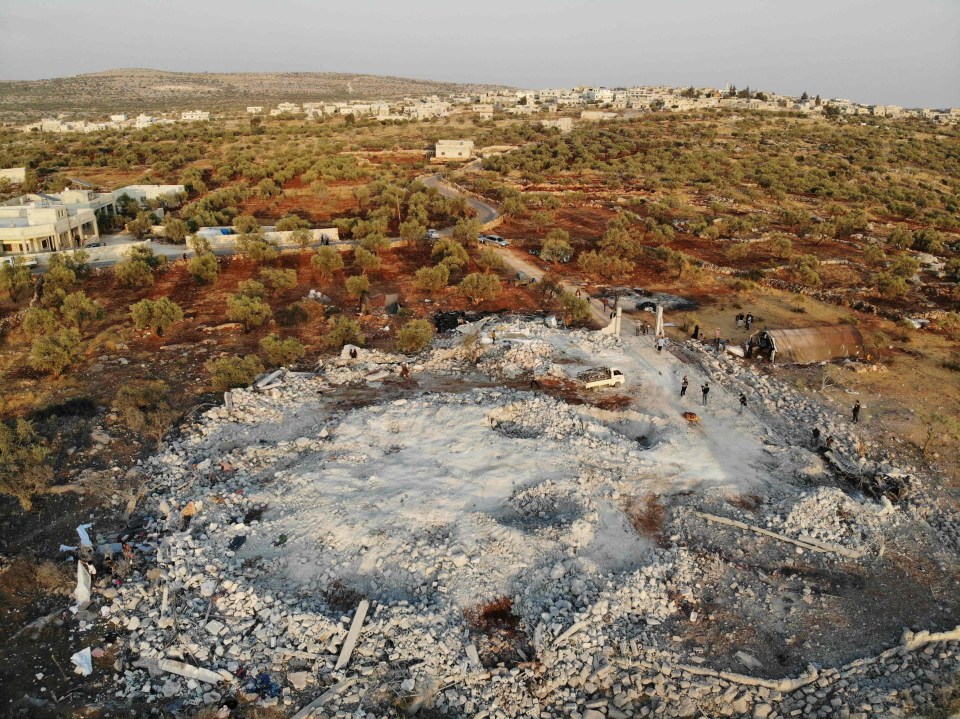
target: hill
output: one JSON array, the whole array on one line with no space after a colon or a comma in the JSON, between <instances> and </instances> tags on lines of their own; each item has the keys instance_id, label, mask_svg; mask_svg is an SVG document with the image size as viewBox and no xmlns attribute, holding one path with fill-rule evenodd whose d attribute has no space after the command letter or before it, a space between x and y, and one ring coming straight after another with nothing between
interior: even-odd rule
<instances>
[{"instance_id":1,"label":"hill","mask_svg":"<svg viewBox=\"0 0 960 719\"><path fill-rule=\"evenodd\" d=\"M26 121L54 113L63 113L96 115L111 112L161 111L199 106L212 110L233 108L247 104L262 104L286 100L299 101L342 100L354 98L391 100L407 96L438 95L495 87L451 83L386 76L340 73L189 73L145 69L120 69L75 76L28 81L0 81L0 117L5 121Z\"/></svg>"}]
</instances>

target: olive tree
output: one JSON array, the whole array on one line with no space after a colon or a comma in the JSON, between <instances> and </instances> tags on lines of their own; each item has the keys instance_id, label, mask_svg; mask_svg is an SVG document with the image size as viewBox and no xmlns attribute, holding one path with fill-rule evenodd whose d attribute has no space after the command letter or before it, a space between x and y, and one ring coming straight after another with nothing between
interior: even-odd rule
<instances>
[{"instance_id":1,"label":"olive tree","mask_svg":"<svg viewBox=\"0 0 960 719\"><path fill-rule=\"evenodd\" d=\"M434 327L429 321L421 319L413 319L408 322L398 331L396 343L397 349L402 352L413 353L418 352L429 344L434 335Z\"/></svg>"},{"instance_id":2,"label":"olive tree","mask_svg":"<svg viewBox=\"0 0 960 719\"><path fill-rule=\"evenodd\" d=\"M305 355L305 346L297 338L291 337L283 339L274 334L269 334L260 341L260 346L264 353L269 364L275 366L286 366L295 363Z\"/></svg>"},{"instance_id":3,"label":"olive tree","mask_svg":"<svg viewBox=\"0 0 960 719\"><path fill-rule=\"evenodd\" d=\"M232 321L241 323L245 333L249 333L252 329L262 325L271 318L272 312L268 304L262 298L239 294L235 294L228 299L227 310L227 317Z\"/></svg>"},{"instance_id":4,"label":"olive tree","mask_svg":"<svg viewBox=\"0 0 960 719\"><path fill-rule=\"evenodd\" d=\"M311 259L311 263L314 268L321 276L321 281L325 282L330 280L334 274L344 268L344 261L339 251L332 247L328 246L321 246L316 252Z\"/></svg>"},{"instance_id":5,"label":"olive tree","mask_svg":"<svg viewBox=\"0 0 960 719\"><path fill-rule=\"evenodd\" d=\"M60 311L64 320L82 332L84 324L88 322L103 319L105 311L101 304L90 298L82 291L76 291L66 296L61 304Z\"/></svg>"},{"instance_id":6,"label":"olive tree","mask_svg":"<svg viewBox=\"0 0 960 719\"><path fill-rule=\"evenodd\" d=\"M53 470L49 463L50 453L48 447L28 420L19 419L14 422L0 421L0 492L16 498L25 511L31 511L34 496L45 492L53 479Z\"/></svg>"},{"instance_id":7,"label":"olive tree","mask_svg":"<svg viewBox=\"0 0 960 719\"><path fill-rule=\"evenodd\" d=\"M58 376L68 367L79 359L81 351L81 337L79 331L71 329L62 329L55 333L45 334L38 337L33 341L28 359L29 363L34 369Z\"/></svg>"},{"instance_id":8,"label":"olive tree","mask_svg":"<svg viewBox=\"0 0 960 719\"><path fill-rule=\"evenodd\" d=\"M32 279L30 270L23 259L19 257L14 257L12 262L3 265L0 269L0 291L6 291L12 302L16 302L20 295L32 287Z\"/></svg>"},{"instance_id":9,"label":"olive tree","mask_svg":"<svg viewBox=\"0 0 960 719\"><path fill-rule=\"evenodd\" d=\"M459 291L475 305L482 301L494 299L499 293L501 289L498 276L479 273L470 273L459 283Z\"/></svg>"}]
</instances>

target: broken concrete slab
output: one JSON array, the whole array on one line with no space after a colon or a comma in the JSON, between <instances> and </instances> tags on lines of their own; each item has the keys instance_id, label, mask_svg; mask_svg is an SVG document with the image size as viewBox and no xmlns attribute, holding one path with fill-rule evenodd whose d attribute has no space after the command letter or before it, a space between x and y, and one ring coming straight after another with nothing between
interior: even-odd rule
<instances>
[{"instance_id":1,"label":"broken concrete slab","mask_svg":"<svg viewBox=\"0 0 960 719\"><path fill-rule=\"evenodd\" d=\"M341 669L348 664L361 630L363 622L366 616L369 606L368 600L364 599L359 604L337 661L335 668L337 670Z\"/></svg>"}]
</instances>

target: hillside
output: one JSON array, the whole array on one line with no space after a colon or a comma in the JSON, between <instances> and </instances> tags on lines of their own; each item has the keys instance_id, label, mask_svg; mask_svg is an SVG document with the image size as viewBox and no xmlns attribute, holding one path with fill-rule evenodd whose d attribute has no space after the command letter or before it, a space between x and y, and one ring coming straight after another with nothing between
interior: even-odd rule
<instances>
[{"instance_id":1,"label":"hillside","mask_svg":"<svg viewBox=\"0 0 960 719\"><path fill-rule=\"evenodd\" d=\"M479 86L384 76L341 73L188 73L143 69L119 69L76 76L28 81L0 81L0 118L4 121L25 121L56 113L97 115L112 111L157 111L199 106L210 110L288 100L300 101L341 100L349 98L388 99L436 94L442 95L475 89Z\"/></svg>"}]
</instances>

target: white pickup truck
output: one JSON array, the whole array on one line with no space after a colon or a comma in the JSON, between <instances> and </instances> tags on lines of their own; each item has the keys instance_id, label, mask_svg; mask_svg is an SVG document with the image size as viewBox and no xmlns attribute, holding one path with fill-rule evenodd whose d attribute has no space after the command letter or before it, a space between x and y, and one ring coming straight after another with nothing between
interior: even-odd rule
<instances>
[{"instance_id":1,"label":"white pickup truck","mask_svg":"<svg viewBox=\"0 0 960 719\"><path fill-rule=\"evenodd\" d=\"M602 367L595 367L580 373L577 378L582 383L585 388L595 388L599 387L623 385L625 381L625 376L622 370L616 368Z\"/></svg>"}]
</instances>

